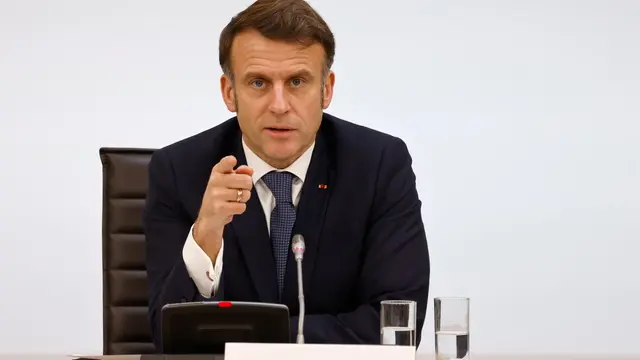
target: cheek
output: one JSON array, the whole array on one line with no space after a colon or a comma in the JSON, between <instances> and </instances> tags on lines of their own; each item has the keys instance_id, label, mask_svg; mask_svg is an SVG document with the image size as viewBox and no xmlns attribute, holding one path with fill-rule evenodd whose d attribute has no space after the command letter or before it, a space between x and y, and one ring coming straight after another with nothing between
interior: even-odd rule
<instances>
[{"instance_id":1,"label":"cheek","mask_svg":"<svg viewBox=\"0 0 640 360\"><path fill-rule=\"evenodd\" d=\"M294 98L294 101L292 101L292 107L297 111L295 112L299 114L305 119L313 118L313 116L318 114L322 112L322 108L323 98L322 93L315 91Z\"/></svg>"},{"instance_id":2,"label":"cheek","mask_svg":"<svg viewBox=\"0 0 640 360\"><path fill-rule=\"evenodd\" d=\"M240 95L236 98L237 110L238 114L242 114L242 115L246 120L245 121L257 122L261 115L268 111L268 102L265 101L265 99L257 97L256 98L244 97Z\"/></svg>"}]
</instances>

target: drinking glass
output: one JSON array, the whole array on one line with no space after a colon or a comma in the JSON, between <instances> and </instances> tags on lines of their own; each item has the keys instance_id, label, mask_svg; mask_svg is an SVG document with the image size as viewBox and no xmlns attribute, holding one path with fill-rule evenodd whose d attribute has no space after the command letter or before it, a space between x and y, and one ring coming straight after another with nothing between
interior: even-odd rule
<instances>
[{"instance_id":1,"label":"drinking glass","mask_svg":"<svg viewBox=\"0 0 640 360\"><path fill-rule=\"evenodd\" d=\"M437 360L448 360L459 359L470 360L469 347L469 298L461 297L441 297L434 299L435 350Z\"/></svg>"},{"instance_id":2,"label":"drinking glass","mask_svg":"<svg viewBox=\"0 0 640 360\"><path fill-rule=\"evenodd\" d=\"M381 344L388 345L397 345L416 346L416 311L417 305L415 301L403 300L386 300L381 301L380 326Z\"/></svg>"}]
</instances>

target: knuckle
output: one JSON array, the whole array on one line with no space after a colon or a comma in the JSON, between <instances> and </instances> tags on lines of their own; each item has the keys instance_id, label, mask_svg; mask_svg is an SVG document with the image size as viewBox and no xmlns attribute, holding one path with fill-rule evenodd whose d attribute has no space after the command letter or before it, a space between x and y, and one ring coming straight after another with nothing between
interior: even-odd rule
<instances>
[{"instance_id":1,"label":"knuckle","mask_svg":"<svg viewBox=\"0 0 640 360\"><path fill-rule=\"evenodd\" d=\"M219 214L224 213L225 209L224 207L224 203L219 201L217 201L213 203L213 211L215 214Z\"/></svg>"},{"instance_id":2,"label":"knuckle","mask_svg":"<svg viewBox=\"0 0 640 360\"><path fill-rule=\"evenodd\" d=\"M246 208L247 205L244 203L239 203L238 206L238 214L241 214L245 212Z\"/></svg>"},{"instance_id":3,"label":"knuckle","mask_svg":"<svg viewBox=\"0 0 640 360\"><path fill-rule=\"evenodd\" d=\"M240 184L239 179L237 174L234 174L230 176L228 181L227 183L229 188L237 188L241 187L238 185Z\"/></svg>"},{"instance_id":4,"label":"knuckle","mask_svg":"<svg viewBox=\"0 0 640 360\"><path fill-rule=\"evenodd\" d=\"M221 194L221 189L218 187L213 187L211 192L211 196L215 198L219 198Z\"/></svg>"},{"instance_id":5,"label":"knuckle","mask_svg":"<svg viewBox=\"0 0 640 360\"><path fill-rule=\"evenodd\" d=\"M233 214L240 214L244 212L246 208L246 204L242 203L234 203L232 206L233 211L232 209Z\"/></svg>"},{"instance_id":6,"label":"knuckle","mask_svg":"<svg viewBox=\"0 0 640 360\"><path fill-rule=\"evenodd\" d=\"M253 184L251 176L247 175L245 175L244 182L244 188L247 189L251 189Z\"/></svg>"},{"instance_id":7,"label":"knuckle","mask_svg":"<svg viewBox=\"0 0 640 360\"><path fill-rule=\"evenodd\" d=\"M213 173L209 180L210 184L214 185L219 183L220 181L220 173Z\"/></svg>"}]
</instances>

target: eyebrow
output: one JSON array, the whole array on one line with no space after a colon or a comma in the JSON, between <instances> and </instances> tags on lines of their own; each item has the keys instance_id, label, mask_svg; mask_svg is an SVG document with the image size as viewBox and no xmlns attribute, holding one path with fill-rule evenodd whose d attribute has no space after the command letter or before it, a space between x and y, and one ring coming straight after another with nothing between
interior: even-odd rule
<instances>
[{"instance_id":1,"label":"eyebrow","mask_svg":"<svg viewBox=\"0 0 640 360\"><path fill-rule=\"evenodd\" d=\"M293 73L290 77L294 78L299 77L303 77L312 78L314 77L312 73L307 69L302 69Z\"/></svg>"},{"instance_id":2,"label":"eyebrow","mask_svg":"<svg viewBox=\"0 0 640 360\"><path fill-rule=\"evenodd\" d=\"M270 78L264 74L260 72L254 71L248 71L243 77L244 81L245 80L257 78L264 79ZM307 69L302 69L292 73L289 77L290 78L305 77L310 78L314 78L313 74Z\"/></svg>"}]
</instances>

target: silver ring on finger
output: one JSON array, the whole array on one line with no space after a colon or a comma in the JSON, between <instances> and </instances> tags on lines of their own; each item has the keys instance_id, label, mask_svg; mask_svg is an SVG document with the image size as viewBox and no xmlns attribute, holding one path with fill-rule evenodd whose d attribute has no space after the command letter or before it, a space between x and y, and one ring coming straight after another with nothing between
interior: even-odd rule
<instances>
[{"instance_id":1,"label":"silver ring on finger","mask_svg":"<svg viewBox=\"0 0 640 360\"><path fill-rule=\"evenodd\" d=\"M243 190L241 189L237 189L237 191L236 202L240 203L242 200L243 194Z\"/></svg>"}]
</instances>

